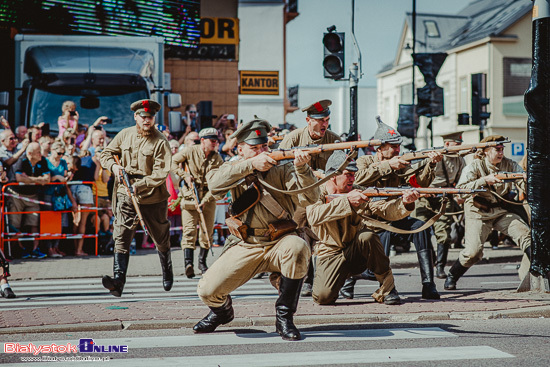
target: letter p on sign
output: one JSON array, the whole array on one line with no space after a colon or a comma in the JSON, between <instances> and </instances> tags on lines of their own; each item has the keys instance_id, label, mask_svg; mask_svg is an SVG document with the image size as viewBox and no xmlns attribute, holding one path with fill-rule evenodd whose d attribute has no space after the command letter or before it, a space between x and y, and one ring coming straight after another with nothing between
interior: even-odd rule
<instances>
[{"instance_id":1,"label":"letter p on sign","mask_svg":"<svg viewBox=\"0 0 550 367\"><path fill-rule=\"evenodd\" d=\"M515 156L523 156L525 153L524 143L512 143L511 150L512 148L512 155Z\"/></svg>"}]
</instances>

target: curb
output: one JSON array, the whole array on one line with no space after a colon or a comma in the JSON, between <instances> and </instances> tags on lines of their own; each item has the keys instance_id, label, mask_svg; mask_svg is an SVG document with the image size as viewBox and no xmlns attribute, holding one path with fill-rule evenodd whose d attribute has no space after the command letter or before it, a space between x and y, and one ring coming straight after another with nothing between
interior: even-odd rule
<instances>
[{"instance_id":1,"label":"curb","mask_svg":"<svg viewBox=\"0 0 550 367\"><path fill-rule=\"evenodd\" d=\"M311 325L316 325L372 323L396 323L426 321L480 320L508 318L550 318L550 306L536 306L527 308L492 311L480 311L449 313L432 313L377 315L371 314L357 315L353 314L343 315L315 315L295 316L294 321L298 326ZM48 333L71 332L103 331L141 330L192 328L198 320L144 320L142 321L119 321L92 323L37 326L0 329L0 335ZM268 317L242 318L236 318L228 326L220 326L220 329L241 327L264 326L275 326L275 316Z\"/></svg>"}]
</instances>

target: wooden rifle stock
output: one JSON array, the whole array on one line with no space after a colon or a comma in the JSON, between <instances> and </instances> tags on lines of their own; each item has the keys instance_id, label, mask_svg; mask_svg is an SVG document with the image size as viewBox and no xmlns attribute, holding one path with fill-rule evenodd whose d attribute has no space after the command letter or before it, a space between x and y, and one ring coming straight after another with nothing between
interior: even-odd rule
<instances>
[{"instance_id":1,"label":"wooden rifle stock","mask_svg":"<svg viewBox=\"0 0 550 367\"><path fill-rule=\"evenodd\" d=\"M375 139L364 141L356 141L333 143L318 145L311 145L300 147L295 147L288 149L278 149L274 150L269 153L270 157L278 161L295 158L294 151L297 149L307 152L311 155L318 154L327 151L343 150L355 148L363 148L375 146L379 146L386 143L395 144L399 142L398 138L394 139L389 139L385 140Z\"/></svg>"},{"instance_id":2,"label":"wooden rifle stock","mask_svg":"<svg viewBox=\"0 0 550 367\"><path fill-rule=\"evenodd\" d=\"M483 149L488 147L492 147L506 143L510 143L509 139L504 141L498 141L482 143L466 144L448 147L434 148L417 151L409 152L405 153L398 157L404 160L409 161L427 158L429 153L434 152L438 152L442 154L465 154L475 153L479 149Z\"/></svg>"},{"instance_id":3,"label":"wooden rifle stock","mask_svg":"<svg viewBox=\"0 0 550 367\"><path fill-rule=\"evenodd\" d=\"M119 173L119 180L125 187L128 195L131 199L135 210L138 216L141 225L144 231L146 236L149 236L149 232L145 223L138 203L127 173L120 163L119 157L114 154L115 163L120 166Z\"/></svg>"},{"instance_id":4,"label":"wooden rifle stock","mask_svg":"<svg viewBox=\"0 0 550 367\"><path fill-rule=\"evenodd\" d=\"M503 181L512 181L525 178L525 174L523 173L506 172L496 173L495 176L496 178Z\"/></svg>"}]
</instances>

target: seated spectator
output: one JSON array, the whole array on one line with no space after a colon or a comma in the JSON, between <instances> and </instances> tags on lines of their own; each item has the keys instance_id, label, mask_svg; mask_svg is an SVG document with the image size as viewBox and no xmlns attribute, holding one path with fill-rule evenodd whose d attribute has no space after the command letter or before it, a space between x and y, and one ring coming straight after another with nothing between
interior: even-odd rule
<instances>
[{"instance_id":1,"label":"seated spectator","mask_svg":"<svg viewBox=\"0 0 550 367\"><path fill-rule=\"evenodd\" d=\"M8 177L9 182L15 182L15 171L18 166L24 157L25 151L30 143L28 139L25 139L22 143L22 147L19 149L17 149L17 139L14 134L11 130L5 130L0 133L0 142L2 143L0 147L0 160L7 171Z\"/></svg>"},{"instance_id":2,"label":"seated spectator","mask_svg":"<svg viewBox=\"0 0 550 367\"><path fill-rule=\"evenodd\" d=\"M47 160L52 182L57 182L66 183L70 177L68 169L67 162L62 158L65 153L65 147L63 143L57 140L51 147L51 153ZM53 240L48 242L48 256L53 257L62 257L66 255L63 252L59 250L59 240ZM55 191L60 189L58 185L50 185L45 189L44 200L46 202L51 202ZM78 209L77 204L70 190L64 185L65 190L61 190L66 193L72 204L71 209L75 213ZM62 218L62 227L69 227L68 213L63 213ZM51 207L46 210L52 210Z\"/></svg>"},{"instance_id":3,"label":"seated spectator","mask_svg":"<svg viewBox=\"0 0 550 367\"><path fill-rule=\"evenodd\" d=\"M79 114L76 110L76 104L72 101L68 100L63 103L62 108L62 115L58 119L58 129L59 133L58 136L59 138L63 137L65 130L69 128L76 132L77 127L79 118Z\"/></svg>"},{"instance_id":4,"label":"seated spectator","mask_svg":"<svg viewBox=\"0 0 550 367\"><path fill-rule=\"evenodd\" d=\"M21 232L22 224L30 227L32 233L37 233L39 229L39 214L40 208L39 204L25 199L35 200L39 200L39 195L43 193L43 188L39 186L29 185L22 185L24 186L10 188L9 191L18 196L10 198L10 212L32 212L28 214L24 214L24 220L21 224L23 214L11 214L8 216L9 220L9 225ZM22 160L20 168L16 172L16 181L20 183L44 185L50 182L50 174L47 161L41 154L40 147L37 142L31 142L27 148L26 157ZM20 246L23 250L23 258L33 257L34 258L43 258L47 256L38 249L39 241L34 239L33 250L29 253L20 242Z\"/></svg>"}]
</instances>

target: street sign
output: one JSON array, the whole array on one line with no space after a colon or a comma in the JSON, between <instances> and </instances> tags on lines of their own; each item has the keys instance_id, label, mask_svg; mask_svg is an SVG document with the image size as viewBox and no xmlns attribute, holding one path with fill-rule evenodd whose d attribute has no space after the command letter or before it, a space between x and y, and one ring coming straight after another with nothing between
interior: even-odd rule
<instances>
[{"instance_id":1,"label":"street sign","mask_svg":"<svg viewBox=\"0 0 550 367\"><path fill-rule=\"evenodd\" d=\"M239 93L242 94L267 95L279 95L279 71L244 71L240 70L240 88Z\"/></svg>"},{"instance_id":2,"label":"street sign","mask_svg":"<svg viewBox=\"0 0 550 367\"><path fill-rule=\"evenodd\" d=\"M515 156L521 156L525 155L525 152L524 143L512 143L511 145L512 155Z\"/></svg>"}]
</instances>

